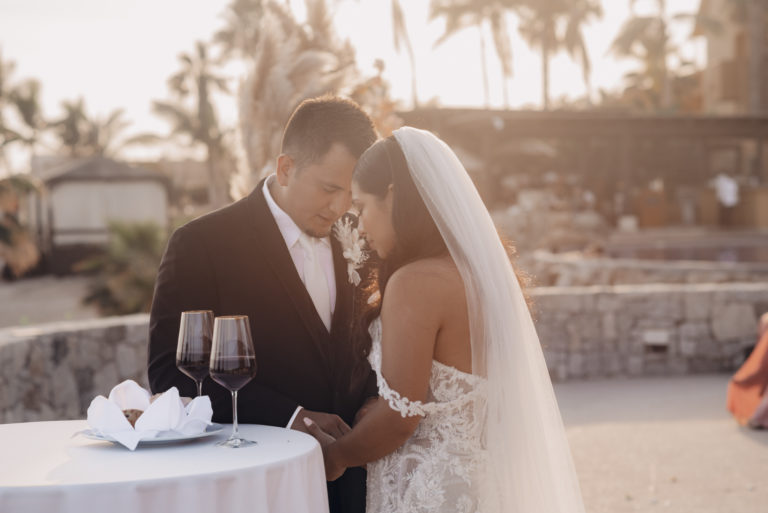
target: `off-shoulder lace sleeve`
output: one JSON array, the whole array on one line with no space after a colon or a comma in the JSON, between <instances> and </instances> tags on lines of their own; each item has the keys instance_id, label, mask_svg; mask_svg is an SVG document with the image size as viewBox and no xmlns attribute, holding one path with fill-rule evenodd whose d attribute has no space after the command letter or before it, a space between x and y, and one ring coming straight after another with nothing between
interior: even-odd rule
<instances>
[{"instance_id":1,"label":"off-shoulder lace sleeve","mask_svg":"<svg viewBox=\"0 0 768 513\"><path fill-rule=\"evenodd\" d=\"M391 409L400 413L403 418L415 416L424 416L428 414L431 406L420 401L414 401L402 396L396 391L389 386L381 371L381 323L380 319L376 319L370 324L369 331L373 341L369 359L372 368L376 373L379 396L386 400Z\"/></svg>"},{"instance_id":2,"label":"off-shoulder lace sleeve","mask_svg":"<svg viewBox=\"0 0 768 513\"><path fill-rule=\"evenodd\" d=\"M412 401L406 397L401 396L398 392L392 389L382 375L379 368L375 370L377 377L377 381L379 392L379 396L385 399L391 409L400 413L402 417L423 416L427 415L428 411L427 405L419 401Z\"/></svg>"}]
</instances>

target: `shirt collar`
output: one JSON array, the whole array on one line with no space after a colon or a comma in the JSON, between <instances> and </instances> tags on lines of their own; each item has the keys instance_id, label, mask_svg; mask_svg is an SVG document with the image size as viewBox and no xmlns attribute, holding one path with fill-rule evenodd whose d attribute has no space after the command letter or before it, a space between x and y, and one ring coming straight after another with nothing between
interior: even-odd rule
<instances>
[{"instance_id":1,"label":"shirt collar","mask_svg":"<svg viewBox=\"0 0 768 513\"><path fill-rule=\"evenodd\" d=\"M269 190L269 185L277 178L273 173L265 181L263 187L263 191L268 207L272 214L288 248L292 248L298 241L302 231L289 215L276 203ZM328 236L320 239L326 246L330 247L330 241Z\"/></svg>"}]
</instances>

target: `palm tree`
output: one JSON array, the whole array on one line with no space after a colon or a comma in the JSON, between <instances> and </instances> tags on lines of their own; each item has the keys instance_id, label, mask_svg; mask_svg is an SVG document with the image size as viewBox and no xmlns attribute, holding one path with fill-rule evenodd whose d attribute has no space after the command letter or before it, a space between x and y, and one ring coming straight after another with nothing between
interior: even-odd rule
<instances>
[{"instance_id":1,"label":"palm tree","mask_svg":"<svg viewBox=\"0 0 768 513\"><path fill-rule=\"evenodd\" d=\"M634 58L642 62L642 70L626 75L631 87L647 92L650 102L656 109L661 108L668 110L672 105L672 91L668 65L668 57L676 51L670 39L666 14L666 0L657 0L657 14L648 16L639 16L635 14L625 23L620 32L611 45L611 50L619 57ZM630 5L634 6L635 0L630 0Z\"/></svg>"},{"instance_id":2,"label":"palm tree","mask_svg":"<svg viewBox=\"0 0 768 513\"><path fill-rule=\"evenodd\" d=\"M30 79L21 83L11 92L10 101L15 108L24 126L17 131L18 139L28 147L31 161L39 141L41 132L47 128L48 124L42 113L40 98L40 82L34 79Z\"/></svg>"},{"instance_id":3,"label":"palm tree","mask_svg":"<svg viewBox=\"0 0 768 513\"><path fill-rule=\"evenodd\" d=\"M626 21L620 32L611 45L612 52L620 57L635 58L643 64L641 69L626 76L631 87L644 92L653 108L669 110L673 107L673 74L669 68L669 57L678 54L678 48L671 42L669 26L673 23L702 24L715 31L719 25L716 21L691 13L678 13L671 16L667 15L666 0L656 0L656 14L648 16L639 16L634 13L630 19ZM630 0L630 7L634 8L635 0ZM745 0L732 0L736 2L742 2Z\"/></svg>"},{"instance_id":4,"label":"palm tree","mask_svg":"<svg viewBox=\"0 0 768 513\"><path fill-rule=\"evenodd\" d=\"M2 50L0 47L0 161L4 166L7 173L10 173L10 165L4 150L5 146L18 139L17 134L6 126L4 117L6 104L8 103L12 90L11 81L11 77L15 69L15 63L12 61L4 61L2 54Z\"/></svg>"},{"instance_id":5,"label":"palm tree","mask_svg":"<svg viewBox=\"0 0 768 513\"><path fill-rule=\"evenodd\" d=\"M122 109L116 109L104 118L92 118L88 115L83 98L74 101L68 100L62 102L62 107L65 112L64 116L48 125L54 130L62 145L71 157L104 156L113 156L131 140L120 140L121 134L130 123L123 119L124 113Z\"/></svg>"},{"instance_id":6,"label":"palm tree","mask_svg":"<svg viewBox=\"0 0 768 513\"><path fill-rule=\"evenodd\" d=\"M74 101L68 100L63 101L61 105L64 111L64 116L51 124L62 145L72 157L82 156L84 154L90 153L88 146L89 122L85 109L84 100L80 98Z\"/></svg>"},{"instance_id":7,"label":"palm tree","mask_svg":"<svg viewBox=\"0 0 768 513\"><path fill-rule=\"evenodd\" d=\"M488 74L486 58L485 28L487 24L493 39L494 46L501 68L503 79L503 97L505 105L508 105L507 81L512 75L512 49L507 21L507 14L513 10L520 7L522 0L430 0L430 20L444 18L446 24L444 34L435 42L436 47L465 28L474 27L478 29L480 41L481 59L484 97L486 106L490 103L489 97Z\"/></svg>"},{"instance_id":8,"label":"palm tree","mask_svg":"<svg viewBox=\"0 0 768 513\"><path fill-rule=\"evenodd\" d=\"M169 87L176 98L176 102L157 101L153 102L153 110L173 124L170 137L183 137L195 144L202 144L205 148L210 183L209 188L209 202L216 207L221 206L226 200L226 188L227 176L218 165L222 158L225 150L223 142L224 134L220 127L213 103L212 94L216 89L228 94L229 90L226 79L216 74L214 61L210 58L207 45L199 40L195 46L195 53L184 53L178 56L182 68L168 79ZM184 101L191 96L194 106L189 108Z\"/></svg>"},{"instance_id":9,"label":"palm tree","mask_svg":"<svg viewBox=\"0 0 768 513\"><path fill-rule=\"evenodd\" d=\"M519 32L531 47L540 49L542 59L542 96L544 109L548 110L550 106L550 99L549 95L550 81L549 63L552 55L558 51L560 44L560 40L556 31L558 18L563 14L566 3L562 0L542 0L529 2L526 6L520 10L521 19Z\"/></svg>"},{"instance_id":10,"label":"palm tree","mask_svg":"<svg viewBox=\"0 0 768 513\"><path fill-rule=\"evenodd\" d=\"M561 49L565 49L574 59L580 61L587 91L587 98L591 96L590 81L589 77L591 66L582 31L583 26L594 18L602 16L602 6L593 0L530 0L518 10L521 17L520 32L529 45L540 50L542 58L542 96L544 109L548 110L550 106L550 76L549 65L552 56Z\"/></svg>"},{"instance_id":11,"label":"palm tree","mask_svg":"<svg viewBox=\"0 0 768 513\"><path fill-rule=\"evenodd\" d=\"M2 112L1 108L6 104L11 93L12 89L10 78L13 74L15 70L15 62L9 60L5 61L2 56L2 48L0 48L0 122L2 119Z\"/></svg>"},{"instance_id":12,"label":"palm tree","mask_svg":"<svg viewBox=\"0 0 768 513\"><path fill-rule=\"evenodd\" d=\"M566 15L566 27L562 43L571 58L579 62L581 66L586 92L587 104L591 103L592 92L591 79L591 62L587 50L583 33L583 26L594 19L602 18L603 12L601 4L595 0L575 0L571 4Z\"/></svg>"},{"instance_id":13,"label":"palm tree","mask_svg":"<svg viewBox=\"0 0 768 513\"><path fill-rule=\"evenodd\" d=\"M125 146L133 142L129 139L120 139L121 134L131 123L124 119L124 113L123 109L115 109L107 117L89 120L88 144L93 154L101 156L114 156Z\"/></svg>"},{"instance_id":14,"label":"palm tree","mask_svg":"<svg viewBox=\"0 0 768 513\"><path fill-rule=\"evenodd\" d=\"M418 107L417 81L415 59L402 7L399 0L391 0L393 31L393 38L395 49L399 54L401 45L405 47L409 59L411 70L412 103L414 108Z\"/></svg>"}]
</instances>

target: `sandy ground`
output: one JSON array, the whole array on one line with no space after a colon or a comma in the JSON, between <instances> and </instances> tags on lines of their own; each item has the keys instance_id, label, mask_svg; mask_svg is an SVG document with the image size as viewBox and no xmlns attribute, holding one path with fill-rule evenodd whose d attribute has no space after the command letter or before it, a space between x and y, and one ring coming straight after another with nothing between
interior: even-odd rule
<instances>
[{"instance_id":1,"label":"sandy ground","mask_svg":"<svg viewBox=\"0 0 768 513\"><path fill-rule=\"evenodd\" d=\"M724 408L728 375L708 375L673 378L618 379L556 384L556 390L588 513L615 513L668 511L678 513L768 513L768 431L754 431L739 427Z\"/></svg>"},{"instance_id":2,"label":"sandy ground","mask_svg":"<svg viewBox=\"0 0 768 513\"><path fill-rule=\"evenodd\" d=\"M0 328L5 327L36 324L59 321L97 318L98 314L94 308L82 305L82 298L87 294L88 279L83 277L64 277L42 276L44 277L27 278L13 282L0 281Z\"/></svg>"}]
</instances>

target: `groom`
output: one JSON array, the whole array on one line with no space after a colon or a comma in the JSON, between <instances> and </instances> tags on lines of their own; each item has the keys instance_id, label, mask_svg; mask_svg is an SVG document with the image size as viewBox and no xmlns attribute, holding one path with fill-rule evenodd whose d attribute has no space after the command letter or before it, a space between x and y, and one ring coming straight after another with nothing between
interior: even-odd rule
<instances>
[{"instance_id":1,"label":"groom","mask_svg":"<svg viewBox=\"0 0 768 513\"><path fill-rule=\"evenodd\" d=\"M366 399L377 395L373 376L351 383L354 362L351 343L353 293L339 243L332 233L332 226L349 209L352 172L358 157L377 139L371 119L353 102L331 96L304 101L292 115L284 131L276 173L259 183L248 197L192 221L176 230L170 239L158 273L150 320L148 377L153 394L176 386L184 396L194 396L194 382L175 368L175 357L181 311L209 309L216 315L248 315L259 369L255 378L238 392L238 417L241 422L273 425L306 431L304 419L309 418L337 437L346 432ZM352 468L339 480L328 485L330 512L349 513L365 511L365 471ZM231 393L208 378L202 392L212 398L215 422L232 422Z\"/></svg>"}]
</instances>

